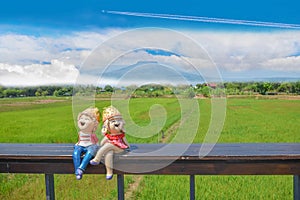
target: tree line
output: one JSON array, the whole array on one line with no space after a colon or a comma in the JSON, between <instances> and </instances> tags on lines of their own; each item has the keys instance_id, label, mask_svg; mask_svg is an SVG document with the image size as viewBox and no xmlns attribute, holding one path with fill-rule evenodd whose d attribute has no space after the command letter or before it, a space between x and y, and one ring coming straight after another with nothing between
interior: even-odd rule
<instances>
[{"instance_id":1,"label":"tree line","mask_svg":"<svg viewBox=\"0 0 300 200\"><path fill-rule=\"evenodd\" d=\"M104 93L111 93L115 91L115 90L116 89L109 85L107 85L104 87L98 87L87 85L89 86L78 86L75 88L72 86L65 85L63 86L42 86L20 87L6 87L0 86L0 98L4 98L23 97L32 97L37 96L35 97L48 96L55 96L57 97L70 96L78 94L78 95L87 93L96 92L97 94Z\"/></svg>"},{"instance_id":2,"label":"tree line","mask_svg":"<svg viewBox=\"0 0 300 200\"><path fill-rule=\"evenodd\" d=\"M300 95L300 81L296 82L236 82L214 83L206 84L208 83L200 83L195 85L191 85L165 86L153 84L144 85L140 87L134 86L130 86L119 88L114 87L110 85L107 85L103 87L87 86L76 86L76 89L72 86L46 86L24 87L6 87L0 86L0 98L25 97L38 96L62 96L83 95L88 93L103 94L111 94L116 92L121 93L126 93L131 95L131 97L160 97L165 96L180 95L191 98L197 96L209 97L212 95L218 95L222 94L231 95L253 95L257 94L266 95L289 94Z\"/></svg>"}]
</instances>

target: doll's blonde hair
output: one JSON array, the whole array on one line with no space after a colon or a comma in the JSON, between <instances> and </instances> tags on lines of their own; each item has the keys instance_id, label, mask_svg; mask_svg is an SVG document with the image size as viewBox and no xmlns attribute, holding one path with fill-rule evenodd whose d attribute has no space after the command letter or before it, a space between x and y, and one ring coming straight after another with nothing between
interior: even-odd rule
<instances>
[{"instance_id":1,"label":"doll's blonde hair","mask_svg":"<svg viewBox=\"0 0 300 200\"><path fill-rule=\"evenodd\" d=\"M83 112L79 113L77 120L78 119L83 115L87 115L88 116L95 121L97 121L99 124L100 120L100 113L98 109L99 108L92 107L85 109Z\"/></svg>"}]
</instances>

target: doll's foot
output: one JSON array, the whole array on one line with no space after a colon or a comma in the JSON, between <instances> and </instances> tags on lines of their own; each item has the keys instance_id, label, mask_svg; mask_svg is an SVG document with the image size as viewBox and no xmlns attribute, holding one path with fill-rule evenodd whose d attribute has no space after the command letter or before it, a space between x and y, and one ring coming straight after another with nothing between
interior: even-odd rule
<instances>
[{"instance_id":1,"label":"doll's foot","mask_svg":"<svg viewBox=\"0 0 300 200\"><path fill-rule=\"evenodd\" d=\"M100 162L97 162L93 160L91 160L90 163L92 165L99 165Z\"/></svg>"},{"instance_id":2,"label":"doll's foot","mask_svg":"<svg viewBox=\"0 0 300 200\"><path fill-rule=\"evenodd\" d=\"M76 175L76 179L79 180L81 180L82 179L82 175Z\"/></svg>"},{"instance_id":3,"label":"doll's foot","mask_svg":"<svg viewBox=\"0 0 300 200\"><path fill-rule=\"evenodd\" d=\"M113 174L107 174L106 177L107 180L111 180L113 178Z\"/></svg>"},{"instance_id":4,"label":"doll's foot","mask_svg":"<svg viewBox=\"0 0 300 200\"><path fill-rule=\"evenodd\" d=\"M76 178L77 180L81 180L82 179L83 171L81 169L77 169L76 172Z\"/></svg>"}]
</instances>

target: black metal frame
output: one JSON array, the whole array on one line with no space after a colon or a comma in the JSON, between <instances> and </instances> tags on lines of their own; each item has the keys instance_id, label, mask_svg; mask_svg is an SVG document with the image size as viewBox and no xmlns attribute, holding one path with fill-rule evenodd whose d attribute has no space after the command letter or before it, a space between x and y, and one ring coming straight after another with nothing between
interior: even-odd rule
<instances>
[{"instance_id":1,"label":"black metal frame","mask_svg":"<svg viewBox=\"0 0 300 200\"><path fill-rule=\"evenodd\" d=\"M46 194L46 200L55 200L54 178L53 174L45 174ZM118 200L123 200L125 199L124 184L124 174L118 174L117 177L118 196ZM294 195L294 200L300 200L300 175L294 175L293 179ZM190 200L195 200L195 175L190 175Z\"/></svg>"},{"instance_id":2,"label":"black metal frame","mask_svg":"<svg viewBox=\"0 0 300 200\"><path fill-rule=\"evenodd\" d=\"M195 175L293 175L293 195L295 200L300 200L300 143L254 143L236 144L216 144L210 153L204 157L199 157L199 150L202 144L192 144L186 152L182 155L174 155L174 152L164 152L164 154L150 154L147 156L139 156L139 153L148 152L155 152L156 149L161 149L163 144L135 144L135 149L126 154L116 155L115 166L117 166L114 171L117 177L118 191L118 199L124 200L124 174L140 174L138 172L144 169L146 162L148 167L152 165L155 166L163 160L170 159L174 162L158 170L142 174L169 175L188 175L190 179L190 200L196 199L195 190ZM55 200L54 174L74 174L74 169L72 160L73 144L16 144L0 143L0 173L26 173L45 174L46 196L47 200ZM90 166L86 173L89 174L105 174L105 165L98 166ZM134 169L135 173L117 170L117 169ZM168 144L173 146L172 150L177 148L182 144Z\"/></svg>"}]
</instances>

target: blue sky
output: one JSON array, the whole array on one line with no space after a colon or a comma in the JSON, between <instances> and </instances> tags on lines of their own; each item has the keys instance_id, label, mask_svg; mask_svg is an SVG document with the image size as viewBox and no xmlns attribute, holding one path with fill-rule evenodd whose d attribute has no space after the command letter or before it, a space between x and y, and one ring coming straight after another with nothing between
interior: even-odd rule
<instances>
[{"instance_id":1,"label":"blue sky","mask_svg":"<svg viewBox=\"0 0 300 200\"><path fill-rule=\"evenodd\" d=\"M158 0L146 1L142 2L137 0L120 1L102 0L63 0L41 1L29 0L25 1L19 0L10 0L1 3L0 14L0 23L10 25L26 25L36 27L40 27L65 30L84 30L93 28L124 27L156 26L169 27L185 26L188 28L200 28L204 26L212 27L210 24L189 23L181 24L172 20L167 20L151 19L134 17L109 15L101 12L103 10L124 11L133 12L154 13L209 17L260 21L286 23L297 24L300 18L298 9L300 5L299 1L295 0L288 1L280 0L274 0L262 1L258 0L246 1L226 0L228 1L218 0L206 1L196 0L182 1Z\"/></svg>"},{"instance_id":2,"label":"blue sky","mask_svg":"<svg viewBox=\"0 0 300 200\"><path fill-rule=\"evenodd\" d=\"M260 0L246 1L234 1L236 0L218 1L214 0L210 1L193 0L185 1L169 1L171 0L161 1L155 0L142 2L137 0L122 1L100 0L88 0L84 1L78 0L65 0L41 1L29 0L25 1L19 0L9 0L1 3L0 14L1 23L6 24L13 24L17 25L24 24L35 26L42 26L55 28L78 29L83 29L93 27L101 28L106 27L129 27L137 27L144 23L147 25L155 25L159 24L164 26L173 22L161 22L157 20L138 19L133 17L109 16L101 14L101 10L110 10L136 12L159 13L183 15L202 16L221 18L240 19L246 20L265 21L285 23L299 23L299 1L294 0L290 1L278 0L258 1Z\"/></svg>"},{"instance_id":3,"label":"blue sky","mask_svg":"<svg viewBox=\"0 0 300 200\"><path fill-rule=\"evenodd\" d=\"M72 83L80 73L79 69L90 54L98 45L121 33L135 28L152 27L167 28L181 32L191 38L205 49L217 66L224 80L241 80L245 79L281 77L291 77L295 79L300 79L300 29L290 29L227 24L155 18L111 14L102 10L112 11L189 16L254 21L300 25L299 1L293 0L289 1L279 0L260 1L256 0L248 1L235 1L231 0L223 1L202 1L198 0L180 1L160 0L144 1L130 0L126 1L96 0L65 0L39 1L29 0L25 1L10 0L1 3L0 12L0 85L28 85ZM173 55L178 55L176 51L166 44L166 52L149 50L147 58L168 60ZM134 55L142 59L142 55ZM173 59L170 63L175 64ZM188 56L181 52L183 56Z\"/></svg>"}]
</instances>

